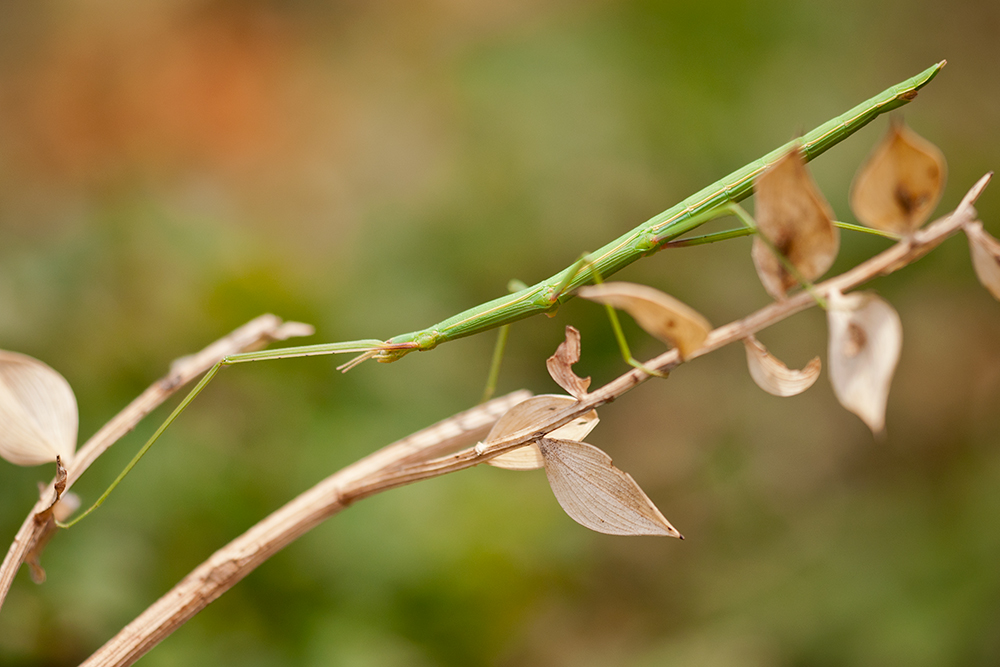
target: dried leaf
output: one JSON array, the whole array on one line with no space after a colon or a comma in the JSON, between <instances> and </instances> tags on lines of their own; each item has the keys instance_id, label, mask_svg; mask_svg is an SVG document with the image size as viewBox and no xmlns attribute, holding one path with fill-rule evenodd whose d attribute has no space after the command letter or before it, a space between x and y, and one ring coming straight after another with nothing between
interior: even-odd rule
<instances>
[{"instance_id":1,"label":"dried leaf","mask_svg":"<svg viewBox=\"0 0 1000 667\"><path fill-rule=\"evenodd\" d=\"M782 362L770 354L764 345L751 335L744 339L750 375L758 386L772 395L783 397L793 396L803 392L814 384L820 373L821 362L819 357L815 357L801 370L791 370Z\"/></svg>"},{"instance_id":2,"label":"dried leaf","mask_svg":"<svg viewBox=\"0 0 1000 667\"><path fill-rule=\"evenodd\" d=\"M971 257L976 274L980 282L996 299L1000 301L1000 242L985 231L981 222L975 221L965 225L964 229L969 241Z\"/></svg>"},{"instance_id":3,"label":"dried leaf","mask_svg":"<svg viewBox=\"0 0 1000 667\"><path fill-rule=\"evenodd\" d=\"M53 462L59 455L65 463L70 463L75 452L78 424L77 403L68 382L57 372L42 362L22 354L0 351L0 456L14 464L27 466Z\"/></svg>"},{"instance_id":4,"label":"dried leaf","mask_svg":"<svg viewBox=\"0 0 1000 667\"><path fill-rule=\"evenodd\" d=\"M57 456L56 461L57 471L53 486L56 496L56 503L60 499L66 487L68 480L68 472L62 460L61 456Z\"/></svg>"},{"instance_id":5,"label":"dried leaf","mask_svg":"<svg viewBox=\"0 0 1000 667\"><path fill-rule=\"evenodd\" d=\"M852 210L860 221L873 228L904 234L912 233L928 219L941 197L946 179L946 161L940 150L899 121L892 123L889 130L857 173L851 188L850 199Z\"/></svg>"},{"instance_id":6,"label":"dried leaf","mask_svg":"<svg viewBox=\"0 0 1000 667\"><path fill-rule=\"evenodd\" d=\"M573 396L582 399L586 394L591 381L589 377L581 378L575 374L571 367L579 361L581 348L579 331L571 326L566 326L565 341L558 346L554 355L547 359L546 365L550 375L555 382Z\"/></svg>"},{"instance_id":7,"label":"dried leaf","mask_svg":"<svg viewBox=\"0 0 1000 667\"><path fill-rule=\"evenodd\" d=\"M489 445L519 431L530 429L543 422L554 412L562 410L576 403L576 399L569 396L559 395L540 395L528 399L516 405L509 410L496 422L484 441L484 445ZM536 444L529 444L488 460L488 464L498 467L513 470L531 470L543 467L544 462ZM597 412L593 410L550 432L549 437L574 440L585 438L599 422Z\"/></svg>"},{"instance_id":8,"label":"dried leaf","mask_svg":"<svg viewBox=\"0 0 1000 667\"><path fill-rule=\"evenodd\" d=\"M566 513L580 524L597 532L615 535L661 535L682 538L681 534L670 524L631 477L613 465L612 460L605 452L591 445L574 441L543 438L538 444L545 462L546 474L554 494Z\"/></svg>"},{"instance_id":9,"label":"dried leaf","mask_svg":"<svg viewBox=\"0 0 1000 667\"><path fill-rule=\"evenodd\" d=\"M56 474L53 484L53 488L55 496L50 505L45 509L35 513L35 522L40 525L47 522L54 516L61 521L61 517L56 516L57 512L62 512L72 504L66 504L62 503L63 496L68 480L68 471L62 461L60 456L56 456ZM40 482L38 484L40 497L44 498L48 487ZM78 497L77 504L68 512L71 513L79 506ZM75 494L65 494L69 497Z\"/></svg>"},{"instance_id":10,"label":"dried leaf","mask_svg":"<svg viewBox=\"0 0 1000 667\"><path fill-rule=\"evenodd\" d=\"M835 292L829 296L828 319L829 335L828 367L835 394L844 407L859 416L876 435L883 431L886 405L892 377L900 355L902 340L902 327L898 314L887 302L870 293L853 293L846 295Z\"/></svg>"},{"instance_id":11,"label":"dried leaf","mask_svg":"<svg viewBox=\"0 0 1000 667\"><path fill-rule=\"evenodd\" d=\"M784 299L787 291L798 284L797 278L790 273L768 245L767 241L807 280L812 281L826 272L835 260L839 247L839 232L833 224L833 211L812 179L797 148L793 148L783 157L770 166L755 182L755 215L759 233L752 245L752 257L759 277L768 294L778 300Z\"/></svg>"},{"instance_id":12,"label":"dried leaf","mask_svg":"<svg viewBox=\"0 0 1000 667\"><path fill-rule=\"evenodd\" d=\"M682 358L686 358L701 346L712 328L710 323L701 314L675 298L651 287L625 282L612 282L581 288L577 292L579 296L600 303L606 304L629 313L644 330L660 340L677 348Z\"/></svg>"}]
</instances>

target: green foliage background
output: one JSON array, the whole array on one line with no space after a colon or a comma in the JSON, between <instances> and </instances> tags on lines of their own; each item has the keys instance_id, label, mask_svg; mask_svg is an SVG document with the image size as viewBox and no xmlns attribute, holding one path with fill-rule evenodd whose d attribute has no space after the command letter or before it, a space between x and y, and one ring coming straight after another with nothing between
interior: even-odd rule
<instances>
[{"instance_id":1,"label":"green foliage background","mask_svg":"<svg viewBox=\"0 0 1000 667\"><path fill-rule=\"evenodd\" d=\"M989 0L797 2L359 2L163 0L143 1L0 3L0 348L36 355L66 375L78 395L83 440L181 357L265 311L317 325L316 342L389 336L425 326L502 293L509 278L537 281L747 161L945 57L950 64L905 112L907 121L948 155L951 173L942 211L1000 159L1000 5ZM902 314L906 339L888 410L888 439L876 443L861 422L838 406L825 379L801 397L777 400L754 387L736 346L695 362L607 407L591 439L635 477L688 540L607 537L588 532L561 513L541 474L477 469L366 499L283 551L142 660L141 665L996 665L1000 659L1000 308L974 280L963 239L955 238L915 266L873 284ZM75 665L216 549L322 477L391 441L473 404L481 391L494 336L486 335L341 376L330 358L258 364L224 371L95 516L54 540L43 557L49 581L39 588L21 571L0 617L0 664ZM633 265L621 277L670 291L720 325L766 303L744 240L663 253ZM583 371L600 384L623 371L600 308L572 301L556 315L515 326L500 388L554 392L543 362L570 323L583 330ZM852 220L846 201L851 176L886 125L883 118L815 163L813 171L841 219ZM797 367L826 348L823 313L807 312L761 336L777 355ZM50 468L21 469L0 463L0 543L12 537ZM75 487L88 503L103 489L167 412L161 410L107 454ZM884 241L844 234L839 269L884 248ZM1000 236L1000 198L991 188L978 207L988 230ZM661 350L628 323L638 354Z\"/></svg>"}]
</instances>

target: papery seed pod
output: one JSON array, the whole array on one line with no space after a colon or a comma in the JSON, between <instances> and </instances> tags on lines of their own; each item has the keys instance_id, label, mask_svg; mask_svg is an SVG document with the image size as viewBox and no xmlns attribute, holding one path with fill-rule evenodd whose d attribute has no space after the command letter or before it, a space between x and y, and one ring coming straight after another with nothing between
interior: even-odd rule
<instances>
[{"instance_id":1,"label":"papery seed pod","mask_svg":"<svg viewBox=\"0 0 1000 667\"><path fill-rule=\"evenodd\" d=\"M695 310L675 298L649 286L623 282L610 282L578 289L577 293L580 297L627 311L646 332L678 349L683 359L701 347L712 327L708 320Z\"/></svg>"},{"instance_id":2,"label":"papery seed pod","mask_svg":"<svg viewBox=\"0 0 1000 667\"><path fill-rule=\"evenodd\" d=\"M631 476L614 466L610 457L599 448L581 442L543 438L538 444L545 463L546 474L554 494L566 513L578 523L597 532L615 535L657 535L683 538L681 534L668 522Z\"/></svg>"},{"instance_id":3,"label":"papery seed pod","mask_svg":"<svg viewBox=\"0 0 1000 667\"><path fill-rule=\"evenodd\" d=\"M752 257L759 277L767 292L775 299L783 299L787 291L798 284L798 280L772 251L772 247L791 264L802 278L811 281L825 273L833 263L839 249L839 232L833 224L833 211L811 177L798 149L794 148L769 167L755 182L755 217L758 228L758 236L753 242Z\"/></svg>"},{"instance_id":4,"label":"papery seed pod","mask_svg":"<svg viewBox=\"0 0 1000 667\"><path fill-rule=\"evenodd\" d=\"M569 393L577 398L582 399L586 394L591 381L591 378L581 378L572 370L572 366L579 361L581 348L579 331L571 326L567 326L565 332L565 340L558 346L556 351L546 362L547 369L553 380Z\"/></svg>"},{"instance_id":5,"label":"papery seed pod","mask_svg":"<svg viewBox=\"0 0 1000 667\"><path fill-rule=\"evenodd\" d=\"M945 158L939 149L910 129L902 121L892 122L889 130L856 174L850 193L850 206L858 220L871 227L901 234L912 233L928 220L943 192L947 171Z\"/></svg>"},{"instance_id":6,"label":"papery seed pod","mask_svg":"<svg viewBox=\"0 0 1000 667\"><path fill-rule=\"evenodd\" d=\"M484 445L489 445L519 431L532 428L541 423L555 412L569 407L578 401L573 397L561 395L540 395L528 399L516 405L506 412L495 424L483 442ZM486 462L492 466L513 470L531 470L541 468L544 462L536 444L528 444L490 459ZM599 422L597 412L593 410L548 433L548 437L576 440L585 438Z\"/></svg>"},{"instance_id":7,"label":"papery seed pod","mask_svg":"<svg viewBox=\"0 0 1000 667\"><path fill-rule=\"evenodd\" d=\"M980 282L996 299L1000 301L1000 242L985 231L981 222L975 221L965 225L964 230L970 243L970 252L975 272Z\"/></svg>"},{"instance_id":8,"label":"papery seed pod","mask_svg":"<svg viewBox=\"0 0 1000 667\"><path fill-rule=\"evenodd\" d=\"M28 356L12 352L0 351L0 456L14 464L28 466L54 462L59 455L64 463L70 462L75 452L78 426L78 415L75 397L67 381L57 372L45 364Z\"/></svg>"},{"instance_id":9,"label":"papery seed pod","mask_svg":"<svg viewBox=\"0 0 1000 667\"><path fill-rule=\"evenodd\" d=\"M767 348L751 335L743 340L745 347L750 375L758 386L770 394L781 397L793 396L803 392L814 384L820 373L821 362L819 357L815 357L801 370L788 369L786 365L768 352Z\"/></svg>"},{"instance_id":10,"label":"papery seed pod","mask_svg":"<svg viewBox=\"0 0 1000 667\"><path fill-rule=\"evenodd\" d=\"M846 295L836 292L829 295L828 321L829 333L828 368L835 394L843 407L860 417L876 435L884 430L885 411L892 378L901 352L902 328L898 314L888 303L871 293L853 293Z\"/></svg>"}]
</instances>

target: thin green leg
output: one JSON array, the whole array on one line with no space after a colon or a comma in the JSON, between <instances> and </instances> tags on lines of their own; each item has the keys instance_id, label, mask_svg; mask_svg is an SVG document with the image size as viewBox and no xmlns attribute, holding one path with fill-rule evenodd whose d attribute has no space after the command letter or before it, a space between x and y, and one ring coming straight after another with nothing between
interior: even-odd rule
<instances>
[{"instance_id":1,"label":"thin green leg","mask_svg":"<svg viewBox=\"0 0 1000 667\"><path fill-rule=\"evenodd\" d=\"M492 357L487 382L480 403L484 403L490 400L495 393L502 361L509 336L510 329L510 325L506 324L499 328L497 338ZM515 293L527 288L524 282L517 279L511 279L508 283L508 292Z\"/></svg>"},{"instance_id":2,"label":"thin green leg","mask_svg":"<svg viewBox=\"0 0 1000 667\"><path fill-rule=\"evenodd\" d=\"M603 304L610 321L617 342L624 361L628 364L654 377L666 378L669 374L648 368L632 356L615 309L607 304ZM549 297L555 303L564 291L583 270L589 269L593 277L594 284L602 284L603 280L596 266L586 259L589 253L585 253L574 263Z\"/></svg>"},{"instance_id":3,"label":"thin green leg","mask_svg":"<svg viewBox=\"0 0 1000 667\"><path fill-rule=\"evenodd\" d=\"M763 234L758 234L758 236L778 259L784 268L812 297L822 309L827 310L828 306L826 300L815 288L814 284L803 276L799 271L777 247ZM731 213L743 222L747 228L757 232L758 228L756 222L744 208L736 203L729 203L724 207L729 209Z\"/></svg>"},{"instance_id":4,"label":"thin green leg","mask_svg":"<svg viewBox=\"0 0 1000 667\"><path fill-rule=\"evenodd\" d=\"M480 403L484 403L490 400L493 396L495 392L498 380L501 365L509 335L510 325L508 324L500 327L493 353L487 381Z\"/></svg>"},{"instance_id":5,"label":"thin green leg","mask_svg":"<svg viewBox=\"0 0 1000 667\"><path fill-rule=\"evenodd\" d=\"M173 411L122 471L91 507L67 523L55 522L60 528L69 528L76 524L95 510L100 507L110 494L135 466L164 432L184 410L201 392L213 378L225 362L220 362L211 368Z\"/></svg>"},{"instance_id":6,"label":"thin green leg","mask_svg":"<svg viewBox=\"0 0 1000 667\"><path fill-rule=\"evenodd\" d=\"M604 304L605 310L609 318L614 334L624 361L631 366L640 370L651 376L663 378L667 378L669 374L649 368L636 359L632 355L618 317L615 308L609 304ZM594 283L599 285L603 283L603 279L597 269L591 263L590 268L594 279Z\"/></svg>"},{"instance_id":7,"label":"thin green leg","mask_svg":"<svg viewBox=\"0 0 1000 667\"><path fill-rule=\"evenodd\" d=\"M664 248L674 248L698 246L752 235L756 233L756 229L744 227L678 239L664 244ZM898 241L902 237L892 232L883 231L851 223L839 221L832 222L836 227L850 231L861 232L871 235Z\"/></svg>"}]
</instances>

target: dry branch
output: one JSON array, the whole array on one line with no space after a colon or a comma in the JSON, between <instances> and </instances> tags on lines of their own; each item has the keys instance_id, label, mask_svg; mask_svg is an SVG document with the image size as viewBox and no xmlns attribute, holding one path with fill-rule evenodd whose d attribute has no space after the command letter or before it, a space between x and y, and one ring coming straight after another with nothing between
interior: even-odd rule
<instances>
[{"instance_id":1,"label":"dry branch","mask_svg":"<svg viewBox=\"0 0 1000 667\"><path fill-rule=\"evenodd\" d=\"M401 465L433 453L462 447L484 436L496 420L510 408L529 397L531 393L521 390L493 400L454 416L384 448L333 474L276 511L211 556L82 664L88 666L130 665L278 551L323 521L346 507L361 496L356 491L364 480L381 471L394 469Z\"/></svg>"},{"instance_id":2,"label":"dry branch","mask_svg":"<svg viewBox=\"0 0 1000 667\"><path fill-rule=\"evenodd\" d=\"M226 356L302 333L300 323L286 323L274 315L266 314L252 320L197 353L174 361L167 375L154 383L93 435L79 450L66 470L65 492L100 455L131 430L148 414L184 385L214 366ZM18 531L0 568L0 605L1 609L19 566L31 558L37 561L38 552L52 535L56 528L49 509L57 499L54 487L51 482L41 493L41 497Z\"/></svg>"}]
</instances>

